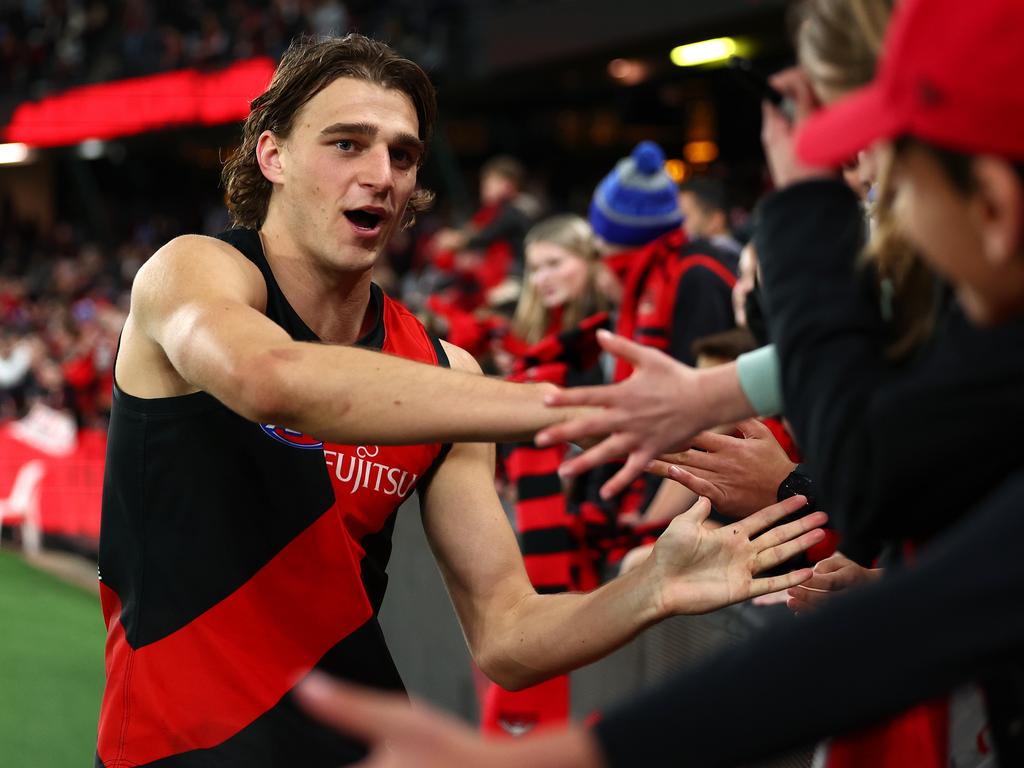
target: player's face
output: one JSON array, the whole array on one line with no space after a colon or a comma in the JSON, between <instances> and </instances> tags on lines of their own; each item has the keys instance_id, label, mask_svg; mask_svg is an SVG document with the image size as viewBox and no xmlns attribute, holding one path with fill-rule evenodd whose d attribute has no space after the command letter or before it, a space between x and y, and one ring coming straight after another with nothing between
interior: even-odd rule
<instances>
[{"instance_id":1,"label":"player's face","mask_svg":"<svg viewBox=\"0 0 1024 768\"><path fill-rule=\"evenodd\" d=\"M1002 183L981 182L985 189L965 193L955 187L934 155L923 147L912 145L899 153L893 168L893 180L896 190L894 203L895 215L905 234L920 250L926 261L955 287L959 301L970 318L980 325L990 325L1024 312L1024 260L1021 255L1020 218L1024 213L1020 208L1022 189L1013 169L1003 163Z\"/></svg>"},{"instance_id":2,"label":"player's face","mask_svg":"<svg viewBox=\"0 0 1024 768\"><path fill-rule=\"evenodd\" d=\"M283 183L274 193L279 194L295 240L336 269L359 272L370 268L400 223L417 180L417 165L424 149L418 136L419 124L414 104L405 93L353 78L338 78L303 106L281 151Z\"/></svg>"},{"instance_id":3,"label":"player's face","mask_svg":"<svg viewBox=\"0 0 1024 768\"><path fill-rule=\"evenodd\" d=\"M526 265L529 272L529 280L545 308L550 309L563 306L582 294L586 285L587 264L580 256L556 244L542 241L529 244L526 250Z\"/></svg>"}]
</instances>

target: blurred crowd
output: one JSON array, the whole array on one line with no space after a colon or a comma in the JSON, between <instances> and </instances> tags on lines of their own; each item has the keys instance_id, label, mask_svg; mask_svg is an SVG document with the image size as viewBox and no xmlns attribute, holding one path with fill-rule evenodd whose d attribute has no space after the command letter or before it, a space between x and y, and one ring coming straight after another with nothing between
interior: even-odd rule
<instances>
[{"instance_id":1,"label":"blurred crowd","mask_svg":"<svg viewBox=\"0 0 1024 768\"><path fill-rule=\"evenodd\" d=\"M457 4L448 0L415 3L403 0L373 3L332 0L275 0L269 3L252 0L220 0L213 2L148 3L143 0L23 0L0 5L0 92L8 99L38 98L74 85L157 73L187 67L217 67L239 59L263 55L278 59L294 36L343 34L352 28L391 41L394 46L432 72L444 71L450 47L449 30L458 12Z\"/></svg>"}]
</instances>

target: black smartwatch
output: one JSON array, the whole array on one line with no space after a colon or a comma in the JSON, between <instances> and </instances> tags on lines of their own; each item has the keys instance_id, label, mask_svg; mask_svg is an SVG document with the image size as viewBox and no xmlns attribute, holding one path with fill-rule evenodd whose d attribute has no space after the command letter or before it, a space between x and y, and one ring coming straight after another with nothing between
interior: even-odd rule
<instances>
[{"instance_id":1,"label":"black smartwatch","mask_svg":"<svg viewBox=\"0 0 1024 768\"><path fill-rule=\"evenodd\" d=\"M816 509L817 505L813 479L804 469L804 465L798 465L796 469L792 472L780 483L777 493L777 502L796 495L804 495L807 499L809 509Z\"/></svg>"}]
</instances>

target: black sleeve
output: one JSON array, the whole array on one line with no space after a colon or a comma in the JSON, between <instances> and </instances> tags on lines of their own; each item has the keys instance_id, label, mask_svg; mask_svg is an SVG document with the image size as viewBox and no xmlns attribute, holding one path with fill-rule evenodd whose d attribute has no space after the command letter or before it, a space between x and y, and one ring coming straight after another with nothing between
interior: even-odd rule
<instances>
[{"instance_id":1,"label":"black sleeve","mask_svg":"<svg viewBox=\"0 0 1024 768\"><path fill-rule=\"evenodd\" d=\"M611 768L639 765L729 766L748 763L824 737L856 730L1018 659L1024 640L1024 561L1019 552L1024 529L1024 474L1017 475L959 526L926 552L916 569L888 575L878 583L839 597L820 611L771 628L609 713L594 729ZM838 695L822 700L823 682ZM1001 745L1003 765L1020 764L1007 761L1006 742Z\"/></svg>"},{"instance_id":2,"label":"black sleeve","mask_svg":"<svg viewBox=\"0 0 1024 768\"><path fill-rule=\"evenodd\" d=\"M762 206L756 241L764 278L764 297L772 334L779 350L786 415L809 462L822 503L840 535L843 553L867 563L887 539L931 537L958 519L984 489L993 487L1014 470L1020 450L1013 442L1024 425L1024 355L1024 321L1014 321L999 328L979 330L969 324L955 305L947 305L931 342L912 360L897 364L884 359L885 334L873 275L858 266L864 235L864 218L855 195L844 185L830 180L797 184L768 198ZM956 472L956 482L943 482L944 472Z\"/></svg>"},{"instance_id":3,"label":"black sleeve","mask_svg":"<svg viewBox=\"0 0 1024 768\"><path fill-rule=\"evenodd\" d=\"M678 282L672 316L668 354L677 360L691 366L696 362L692 350L692 343L701 337L730 329L734 324L730 290L722 280L710 270L697 266L686 271Z\"/></svg>"},{"instance_id":4,"label":"black sleeve","mask_svg":"<svg viewBox=\"0 0 1024 768\"><path fill-rule=\"evenodd\" d=\"M875 553L861 552L854 542L862 540L853 515L864 511L852 502L871 468L870 438L857 422L884 377L882 326L877 305L864 291L864 282L855 265L864 240L864 222L857 198L840 182L817 181L797 184L771 196L762 204L756 244L764 280L764 298L773 338L779 350L786 416L807 459L846 552L856 560Z\"/></svg>"}]
</instances>

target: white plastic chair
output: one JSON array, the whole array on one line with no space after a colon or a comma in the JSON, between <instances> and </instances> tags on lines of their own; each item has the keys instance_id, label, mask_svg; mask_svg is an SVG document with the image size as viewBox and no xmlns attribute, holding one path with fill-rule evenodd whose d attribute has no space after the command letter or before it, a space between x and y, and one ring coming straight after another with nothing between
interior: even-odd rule
<instances>
[{"instance_id":1,"label":"white plastic chair","mask_svg":"<svg viewBox=\"0 0 1024 768\"><path fill-rule=\"evenodd\" d=\"M41 547L41 539L39 503L41 492L41 481L46 472L46 465L42 460L36 459L23 464L18 471L9 496L5 499L0 499L0 533L5 523L20 522L22 526L22 544L24 552L28 555L37 555Z\"/></svg>"}]
</instances>

